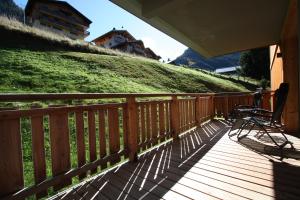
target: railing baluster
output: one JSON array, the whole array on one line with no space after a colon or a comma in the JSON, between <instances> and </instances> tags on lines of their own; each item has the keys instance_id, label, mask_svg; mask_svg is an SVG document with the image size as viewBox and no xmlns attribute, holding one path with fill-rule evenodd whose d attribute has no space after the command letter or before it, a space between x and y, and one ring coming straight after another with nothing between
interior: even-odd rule
<instances>
[{"instance_id":1,"label":"railing baluster","mask_svg":"<svg viewBox=\"0 0 300 200\"><path fill-rule=\"evenodd\" d=\"M152 144L155 145L157 144L158 133L157 120L158 122L157 117L157 105L156 103L152 103L151 106L151 117L152 133L152 137L153 141Z\"/></svg>"},{"instance_id":2,"label":"railing baluster","mask_svg":"<svg viewBox=\"0 0 300 200\"><path fill-rule=\"evenodd\" d=\"M126 150L125 153L124 157L127 158L128 158L128 151L127 153L128 145L128 112L127 107L123 107L123 115L122 113L123 117L123 136L124 150Z\"/></svg>"},{"instance_id":3,"label":"railing baluster","mask_svg":"<svg viewBox=\"0 0 300 200\"><path fill-rule=\"evenodd\" d=\"M37 116L31 117L31 121L32 139L32 152L33 156L34 170L35 184L39 184L40 183L46 179L46 167L45 154L44 133L43 120L43 116L41 115L42 116ZM37 196L35 197L40 198L48 195L46 190L35 195Z\"/></svg>"},{"instance_id":4,"label":"railing baluster","mask_svg":"<svg viewBox=\"0 0 300 200\"><path fill-rule=\"evenodd\" d=\"M94 110L89 110L88 113L88 129L89 147L89 161L92 162L96 160L97 159L96 148L96 135L95 130L96 132L95 121L95 114ZM97 168L95 168L91 170L91 174L93 174L97 172Z\"/></svg>"},{"instance_id":5,"label":"railing baluster","mask_svg":"<svg viewBox=\"0 0 300 200\"><path fill-rule=\"evenodd\" d=\"M105 123L105 110L102 109L98 111L99 127L99 138L100 154L100 158L102 159L107 155L106 146L106 138L105 134L106 130ZM101 166L101 170L107 168L107 163L103 163Z\"/></svg>"},{"instance_id":6,"label":"railing baluster","mask_svg":"<svg viewBox=\"0 0 300 200\"><path fill-rule=\"evenodd\" d=\"M0 195L1 197L17 191L23 189L24 185L23 172L22 149L21 146L20 123L20 118L13 119L8 119L0 120L0 173Z\"/></svg>"},{"instance_id":7,"label":"railing baluster","mask_svg":"<svg viewBox=\"0 0 300 200\"><path fill-rule=\"evenodd\" d=\"M161 137L160 141L164 141L165 139L165 116L164 118L165 114L165 105L164 103L160 103L159 106L159 129L160 137Z\"/></svg>"},{"instance_id":8,"label":"railing baluster","mask_svg":"<svg viewBox=\"0 0 300 200\"><path fill-rule=\"evenodd\" d=\"M146 126L147 124L147 142L148 142L151 140L151 109L150 104L147 104L146 107L146 114L147 118L146 122L147 120ZM148 148L152 146L150 145L152 144L148 143L147 147Z\"/></svg>"},{"instance_id":9,"label":"railing baluster","mask_svg":"<svg viewBox=\"0 0 300 200\"><path fill-rule=\"evenodd\" d=\"M76 125L76 137L77 153L78 167L79 167L83 166L86 162L86 156L85 145L84 130L84 126L83 111L77 111L76 113L75 111ZM83 173L79 175L79 179L82 179L86 177L86 173Z\"/></svg>"},{"instance_id":10,"label":"railing baluster","mask_svg":"<svg viewBox=\"0 0 300 200\"><path fill-rule=\"evenodd\" d=\"M141 143L143 144L146 140L146 132L145 117L145 105L142 105L140 106L141 110L141 141L142 139ZM145 148L144 146L143 151Z\"/></svg>"},{"instance_id":11,"label":"railing baluster","mask_svg":"<svg viewBox=\"0 0 300 200\"><path fill-rule=\"evenodd\" d=\"M138 151L137 136L138 132L137 125L137 104L134 97L129 97L128 99L127 97L128 116L128 141L129 159L131 162L137 160L137 149Z\"/></svg>"},{"instance_id":12,"label":"railing baluster","mask_svg":"<svg viewBox=\"0 0 300 200\"><path fill-rule=\"evenodd\" d=\"M202 104L200 97L198 96L196 97L195 106L195 115L196 125L198 126L200 125L202 120L201 119L201 110L202 112L201 107L201 102Z\"/></svg>"},{"instance_id":13,"label":"railing baluster","mask_svg":"<svg viewBox=\"0 0 300 200\"><path fill-rule=\"evenodd\" d=\"M179 103L177 97L178 96L172 96L171 108L170 113L171 111L171 125L172 135L174 139L178 139L179 133Z\"/></svg>"},{"instance_id":14,"label":"railing baluster","mask_svg":"<svg viewBox=\"0 0 300 200\"><path fill-rule=\"evenodd\" d=\"M120 149L120 139L119 124L118 113L118 109L114 108L115 109L109 109L108 111L108 115L109 133L109 139L110 155L115 154L117 154ZM117 157L113 157L115 158L111 161L111 164L114 164L120 161L120 157L118 155Z\"/></svg>"},{"instance_id":15,"label":"railing baluster","mask_svg":"<svg viewBox=\"0 0 300 200\"><path fill-rule=\"evenodd\" d=\"M67 172L70 168L71 167L70 162L70 148L69 135L68 118L68 114L64 112L56 112L58 113L54 113L50 114L50 124L49 122L50 128L50 138L51 150L52 172L53 176L56 176L63 173ZM60 180L62 181L58 184L53 186L55 191L56 191L72 183L71 179Z\"/></svg>"},{"instance_id":16,"label":"railing baluster","mask_svg":"<svg viewBox=\"0 0 300 200\"><path fill-rule=\"evenodd\" d=\"M169 134L171 132L170 121L170 104L169 101L166 105L166 132Z\"/></svg>"}]
</instances>

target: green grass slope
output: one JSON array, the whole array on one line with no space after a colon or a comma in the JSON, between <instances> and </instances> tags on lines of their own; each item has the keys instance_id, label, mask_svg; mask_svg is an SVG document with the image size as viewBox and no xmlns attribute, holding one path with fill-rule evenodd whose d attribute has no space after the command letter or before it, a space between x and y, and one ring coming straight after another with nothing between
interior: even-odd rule
<instances>
[{"instance_id":1,"label":"green grass slope","mask_svg":"<svg viewBox=\"0 0 300 200\"><path fill-rule=\"evenodd\" d=\"M248 83L226 77L218 77L205 72L183 67L180 67L161 63L157 61L92 46L82 41L72 41L64 37L47 32L41 31L4 18L0 16L0 32L1 36L0 47L0 93L6 93L10 92L19 93L24 92L28 93L32 92L55 93L67 92L112 93L126 93L143 92L147 93L160 92L211 92L244 91L252 90L257 86L252 83Z\"/></svg>"},{"instance_id":2,"label":"green grass slope","mask_svg":"<svg viewBox=\"0 0 300 200\"><path fill-rule=\"evenodd\" d=\"M89 53L85 53L61 51L37 51L18 49L0 49L0 92L92 92L110 92L114 93L121 92L188 92L210 92L233 91L246 91L251 88L251 84L246 86L243 82L239 83L210 75L202 72L187 68L174 66L147 59L124 56L102 55Z\"/></svg>"}]
</instances>

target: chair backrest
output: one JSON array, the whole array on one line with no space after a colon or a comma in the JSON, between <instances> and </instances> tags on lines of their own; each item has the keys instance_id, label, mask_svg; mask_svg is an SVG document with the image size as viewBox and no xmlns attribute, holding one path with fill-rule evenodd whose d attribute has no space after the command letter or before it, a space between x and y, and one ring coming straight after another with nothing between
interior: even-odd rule
<instances>
[{"instance_id":1,"label":"chair backrest","mask_svg":"<svg viewBox=\"0 0 300 200\"><path fill-rule=\"evenodd\" d=\"M288 94L289 88L289 84L287 83L281 83L279 89L276 90L275 93L274 97L275 99L274 111L273 112L271 122L280 122L281 120L281 116L283 111L284 105L285 105Z\"/></svg>"},{"instance_id":2,"label":"chair backrest","mask_svg":"<svg viewBox=\"0 0 300 200\"><path fill-rule=\"evenodd\" d=\"M254 93L253 106L256 107L261 107L262 99L262 92L260 91L258 91Z\"/></svg>"}]
</instances>

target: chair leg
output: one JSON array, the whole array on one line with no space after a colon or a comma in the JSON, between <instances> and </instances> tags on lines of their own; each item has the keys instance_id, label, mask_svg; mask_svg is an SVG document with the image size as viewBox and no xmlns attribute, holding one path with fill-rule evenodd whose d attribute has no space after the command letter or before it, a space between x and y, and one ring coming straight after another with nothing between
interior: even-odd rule
<instances>
[{"instance_id":1,"label":"chair leg","mask_svg":"<svg viewBox=\"0 0 300 200\"><path fill-rule=\"evenodd\" d=\"M249 134L253 129L255 126L254 122L251 127L246 134L243 135L238 138L240 139L246 137L248 134L249 136Z\"/></svg>"},{"instance_id":2,"label":"chair leg","mask_svg":"<svg viewBox=\"0 0 300 200\"><path fill-rule=\"evenodd\" d=\"M288 139L284 133L284 131L279 128L280 133L283 135L286 140L283 144L280 145L280 148L284 148L287 144L290 144L291 148L291 149L295 149L295 147L294 147L292 142L288 140Z\"/></svg>"},{"instance_id":3,"label":"chair leg","mask_svg":"<svg viewBox=\"0 0 300 200\"><path fill-rule=\"evenodd\" d=\"M265 134L267 134L269 137L273 142L276 146L280 147L280 146L273 138L268 132L265 128L264 126L260 125L260 127L264 130Z\"/></svg>"},{"instance_id":4,"label":"chair leg","mask_svg":"<svg viewBox=\"0 0 300 200\"><path fill-rule=\"evenodd\" d=\"M245 121L247 122L244 121L239 130L238 135L237 133L237 138L238 140L242 138L244 136L240 137L241 132L245 129L244 128L249 124L250 121Z\"/></svg>"}]
</instances>

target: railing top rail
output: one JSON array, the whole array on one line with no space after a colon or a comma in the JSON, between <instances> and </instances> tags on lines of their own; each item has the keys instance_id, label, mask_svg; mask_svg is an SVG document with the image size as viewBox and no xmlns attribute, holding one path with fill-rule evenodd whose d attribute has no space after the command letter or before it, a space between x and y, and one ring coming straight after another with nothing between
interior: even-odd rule
<instances>
[{"instance_id":1,"label":"railing top rail","mask_svg":"<svg viewBox=\"0 0 300 200\"><path fill-rule=\"evenodd\" d=\"M184 96L205 96L224 95L228 95L249 94L253 92L224 92L222 93L32 93L28 94L20 93L21 94L12 93L0 94L0 101L31 101L54 100L59 100L92 99L102 99L125 98L134 97L138 98L149 97L161 97Z\"/></svg>"}]
</instances>

